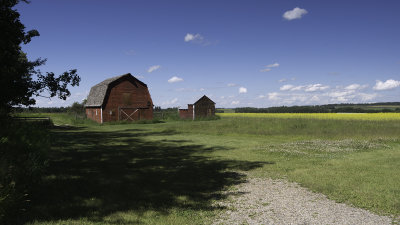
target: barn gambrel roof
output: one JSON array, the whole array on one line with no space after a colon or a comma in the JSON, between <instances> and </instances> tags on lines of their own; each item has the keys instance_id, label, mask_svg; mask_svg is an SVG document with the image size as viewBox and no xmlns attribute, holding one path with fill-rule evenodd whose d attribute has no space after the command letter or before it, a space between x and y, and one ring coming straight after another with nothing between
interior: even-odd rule
<instances>
[{"instance_id":1,"label":"barn gambrel roof","mask_svg":"<svg viewBox=\"0 0 400 225\"><path fill-rule=\"evenodd\" d=\"M129 73L122 75L113 77L105 80L99 83L92 87L89 94L87 98L87 103L86 101L85 107L99 107L103 105L106 94L109 87L112 83L122 78L126 77L130 77L134 79L136 83L137 82L141 84L146 87L147 87L147 85L136 78Z\"/></svg>"}]
</instances>

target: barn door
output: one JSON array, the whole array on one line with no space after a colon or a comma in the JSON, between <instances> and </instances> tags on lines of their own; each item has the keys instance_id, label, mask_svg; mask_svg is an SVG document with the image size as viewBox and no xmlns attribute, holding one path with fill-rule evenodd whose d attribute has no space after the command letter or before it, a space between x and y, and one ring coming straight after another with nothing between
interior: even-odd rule
<instances>
[{"instance_id":1,"label":"barn door","mask_svg":"<svg viewBox=\"0 0 400 225\"><path fill-rule=\"evenodd\" d=\"M119 113L119 120L124 121L135 121L140 120L140 113L139 109L135 108L120 108Z\"/></svg>"}]
</instances>

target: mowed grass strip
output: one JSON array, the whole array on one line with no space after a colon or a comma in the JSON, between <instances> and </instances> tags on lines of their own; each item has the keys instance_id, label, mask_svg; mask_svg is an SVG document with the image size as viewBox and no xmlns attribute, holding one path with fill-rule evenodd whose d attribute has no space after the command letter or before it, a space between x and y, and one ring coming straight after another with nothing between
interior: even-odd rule
<instances>
[{"instance_id":1,"label":"mowed grass strip","mask_svg":"<svg viewBox=\"0 0 400 225\"><path fill-rule=\"evenodd\" d=\"M400 176L398 172L400 168L400 120L351 120L300 118L292 118L289 113L287 118L249 117L223 117L219 120L207 121L172 121L156 124L133 124L99 125L85 122L78 126L57 128L53 130L53 144L49 172L43 183L40 197L35 201L32 223L43 224L99 224L118 223L169 224L200 224L209 223L222 209L213 207L213 201L227 197L220 194L221 191L245 181L246 177L243 172L252 177L263 177L284 178L297 182L311 190L325 194L331 199L367 209L380 214L400 216ZM64 120L65 115L52 114L52 118L60 123Z\"/></svg>"}]
</instances>

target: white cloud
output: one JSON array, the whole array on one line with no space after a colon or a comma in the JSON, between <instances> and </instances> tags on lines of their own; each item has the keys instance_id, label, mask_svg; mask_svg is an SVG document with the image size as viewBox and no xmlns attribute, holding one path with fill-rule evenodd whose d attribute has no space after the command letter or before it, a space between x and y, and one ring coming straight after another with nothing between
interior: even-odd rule
<instances>
[{"instance_id":1,"label":"white cloud","mask_svg":"<svg viewBox=\"0 0 400 225\"><path fill-rule=\"evenodd\" d=\"M343 89L350 90L356 90L360 88L362 86L358 84L352 84L347 86Z\"/></svg>"},{"instance_id":2,"label":"white cloud","mask_svg":"<svg viewBox=\"0 0 400 225\"><path fill-rule=\"evenodd\" d=\"M329 86L324 86L321 84L314 84L306 86L305 91L308 92L321 91L329 88Z\"/></svg>"},{"instance_id":3,"label":"white cloud","mask_svg":"<svg viewBox=\"0 0 400 225\"><path fill-rule=\"evenodd\" d=\"M275 92L271 92L273 93L268 93L268 99L271 100L278 100L279 98L279 93Z\"/></svg>"},{"instance_id":4,"label":"white cloud","mask_svg":"<svg viewBox=\"0 0 400 225\"><path fill-rule=\"evenodd\" d=\"M232 83L228 83L227 86L229 87L233 87L237 85L233 83Z\"/></svg>"},{"instance_id":5,"label":"white cloud","mask_svg":"<svg viewBox=\"0 0 400 225\"><path fill-rule=\"evenodd\" d=\"M390 79L383 82L379 80L376 81L376 85L372 88L375 90L387 90L399 87L400 85L400 81L395 80L391 79Z\"/></svg>"},{"instance_id":6,"label":"white cloud","mask_svg":"<svg viewBox=\"0 0 400 225\"><path fill-rule=\"evenodd\" d=\"M284 86L280 87L280 90L283 91L290 90L295 87L295 86L288 84L286 85L282 85Z\"/></svg>"},{"instance_id":7,"label":"white cloud","mask_svg":"<svg viewBox=\"0 0 400 225\"><path fill-rule=\"evenodd\" d=\"M240 87L239 89L239 93L247 93L247 88L243 87Z\"/></svg>"},{"instance_id":8,"label":"white cloud","mask_svg":"<svg viewBox=\"0 0 400 225\"><path fill-rule=\"evenodd\" d=\"M272 63L274 64L270 64L265 67L271 68L278 67L279 67L280 64L278 63Z\"/></svg>"},{"instance_id":9,"label":"white cloud","mask_svg":"<svg viewBox=\"0 0 400 225\"><path fill-rule=\"evenodd\" d=\"M261 69L260 72L268 72L272 70L269 68L264 68L266 69Z\"/></svg>"},{"instance_id":10,"label":"white cloud","mask_svg":"<svg viewBox=\"0 0 400 225\"><path fill-rule=\"evenodd\" d=\"M347 86L343 89L350 90L360 90L365 88L369 86L368 85L352 84Z\"/></svg>"},{"instance_id":11,"label":"white cloud","mask_svg":"<svg viewBox=\"0 0 400 225\"><path fill-rule=\"evenodd\" d=\"M266 96L264 95L259 95L257 98L259 99L266 98Z\"/></svg>"},{"instance_id":12,"label":"white cloud","mask_svg":"<svg viewBox=\"0 0 400 225\"><path fill-rule=\"evenodd\" d=\"M241 102L239 101L233 101L232 100L231 105L237 105Z\"/></svg>"},{"instance_id":13,"label":"white cloud","mask_svg":"<svg viewBox=\"0 0 400 225\"><path fill-rule=\"evenodd\" d=\"M304 15L308 13L307 10L299 8L300 7L297 7L292 10L287 11L283 14L283 18L285 18L287 20L299 19Z\"/></svg>"},{"instance_id":14,"label":"white cloud","mask_svg":"<svg viewBox=\"0 0 400 225\"><path fill-rule=\"evenodd\" d=\"M288 80L285 78L281 79L277 81L281 83L283 82L286 82Z\"/></svg>"},{"instance_id":15,"label":"white cloud","mask_svg":"<svg viewBox=\"0 0 400 225\"><path fill-rule=\"evenodd\" d=\"M168 83L172 83L179 82L183 81L183 79L176 76L174 76L168 80Z\"/></svg>"},{"instance_id":16,"label":"white cloud","mask_svg":"<svg viewBox=\"0 0 400 225\"><path fill-rule=\"evenodd\" d=\"M153 65L155 66L151 66L147 71L149 73L150 73L157 70L162 66L159 65Z\"/></svg>"},{"instance_id":17,"label":"white cloud","mask_svg":"<svg viewBox=\"0 0 400 225\"><path fill-rule=\"evenodd\" d=\"M197 42L201 43L203 41L204 37L199 34L195 34L187 33L185 37L184 36L184 41L187 42Z\"/></svg>"},{"instance_id":18,"label":"white cloud","mask_svg":"<svg viewBox=\"0 0 400 225\"><path fill-rule=\"evenodd\" d=\"M290 90L293 91L299 91L305 88L305 86L297 86L295 87L294 87Z\"/></svg>"},{"instance_id":19,"label":"white cloud","mask_svg":"<svg viewBox=\"0 0 400 225\"><path fill-rule=\"evenodd\" d=\"M344 91L342 90L337 90L324 94L326 95L333 98L346 97L347 97L355 93L355 91L353 90Z\"/></svg>"},{"instance_id":20,"label":"white cloud","mask_svg":"<svg viewBox=\"0 0 400 225\"><path fill-rule=\"evenodd\" d=\"M328 86L320 84L312 84L300 86L288 85L290 84L281 86L279 92L272 92L267 94L266 96L270 102L273 102L273 104L288 105L298 105L321 104L344 103L363 103L370 102L376 100L379 95L377 93L365 92L359 92L364 89L368 86L366 85L353 84L345 86L339 86L332 88ZM265 95L260 95L257 99L263 99ZM295 91L302 91L300 92L293 92Z\"/></svg>"}]
</instances>

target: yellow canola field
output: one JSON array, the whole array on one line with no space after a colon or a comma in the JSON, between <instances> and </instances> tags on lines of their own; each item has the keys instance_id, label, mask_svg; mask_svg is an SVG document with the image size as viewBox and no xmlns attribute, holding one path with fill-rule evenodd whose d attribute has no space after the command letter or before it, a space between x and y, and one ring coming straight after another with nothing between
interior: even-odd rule
<instances>
[{"instance_id":1,"label":"yellow canola field","mask_svg":"<svg viewBox=\"0 0 400 225\"><path fill-rule=\"evenodd\" d=\"M345 120L366 120L370 121L383 120L393 120L400 121L400 113L218 113L216 114L222 117L240 117L263 118L294 118L317 119L324 119Z\"/></svg>"}]
</instances>

